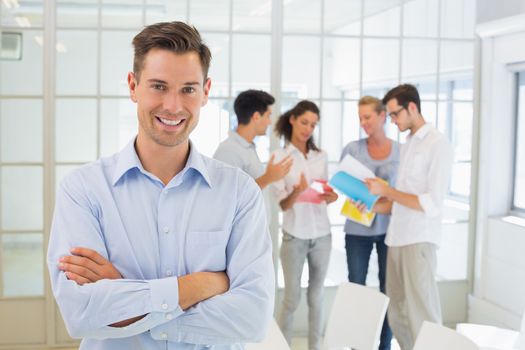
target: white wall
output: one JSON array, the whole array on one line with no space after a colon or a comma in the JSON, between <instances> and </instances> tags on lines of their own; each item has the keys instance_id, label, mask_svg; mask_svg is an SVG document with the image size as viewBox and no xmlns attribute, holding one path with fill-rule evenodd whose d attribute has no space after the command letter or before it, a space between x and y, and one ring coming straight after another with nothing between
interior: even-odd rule
<instances>
[{"instance_id":1,"label":"white wall","mask_svg":"<svg viewBox=\"0 0 525 350\"><path fill-rule=\"evenodd\" d=\"M476 239L474 286L473 294L469 300L469 321L503 326L518 329L525 306L525 256L522 250L525 245L525 227L503 221L502 217L509 213L512 191L512 180L514 145L514 108L515 70L525 70L525 14L482 24L477 28L481 39L481 71L479 133L478 148L479 152L477 197L477 205L475 209ZM506 1L502 14L512 2L517 6L517 2Z\"/></svg>"},{"instance_id":2,"label":"white wall","mask_svg":"<svg viewBox=\"0 0 525 350\"><path fill-rule=\"evenodd\" d=\"M521 13L525 13L525 0L505 0L501 1L489 0L477 0L477 19L476 23L481 23L495 20L507 17L516 15Z\"/></svg>"}]
</instances>

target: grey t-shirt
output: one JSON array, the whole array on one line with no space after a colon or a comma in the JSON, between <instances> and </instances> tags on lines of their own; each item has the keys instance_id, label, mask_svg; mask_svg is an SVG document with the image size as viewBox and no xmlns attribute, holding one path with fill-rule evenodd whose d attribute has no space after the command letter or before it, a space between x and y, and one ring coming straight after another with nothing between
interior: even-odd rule
<instances>
[{"instance_id":1,"label":"grey t-shirt","mask_svg":"<svg viewBox=\"0 0 525 350\"><path fill-rule=\"evenodd\" d=\"M255 144L247 141L241 136L237 132L231 131L228 138L220 144L214 154L213 158L239 168L249 174L252 178L256 179L264 174L265 169L258 156L256 151Z\"/></svg>"},{"instance_id":2,"label":"grey t-shirt","mask_svg":"<svg viewBox=\"0 0 525 350\"><path fill-rule=\"evenodd\" d=\"M395 141L392 142L392 147L390 155L386 158L382 160L376 160L371 157L368 151L366 138L348 143L343 150L340 159L342 160L346 154L350 154L368 168L378 177L387 181L390 186L395 186L400 153L399 143ZM387 230L390 218L390 215L384 215L378 214L375 219L371 227L367 227L363 225L347 220L344 227L344 233L349 234L363 236L372 236L385 234Z\"/></svg>"}]
</instances>

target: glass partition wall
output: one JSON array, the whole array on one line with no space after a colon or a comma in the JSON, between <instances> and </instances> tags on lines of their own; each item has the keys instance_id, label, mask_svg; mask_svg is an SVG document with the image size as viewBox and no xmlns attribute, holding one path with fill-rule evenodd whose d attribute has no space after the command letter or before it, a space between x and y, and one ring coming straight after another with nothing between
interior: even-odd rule
<instances>
[{"instance_id":1,"label":"glass partition wall","mask_svg":"<svg viewBox=\"0 0 525 350\"><path fill-rule=\"evenodd\" d=\"M145 25L161 21L181 20L192 22L201 32L213 54L211 70L212 88L210 101L202 112L199 125L191 137L201 152L211 156L218 144L236 125L231 102L240 91L250 88L264 89L278 98L273 118L302 98L312 99L321 106L321 123L316 135L319 145L328 152L331 172L335 171L342 146L363 136L357 118L357 102L360 96L370 94L381 98L387 90L401 82L412 82L421 90L423 115L449 137L455 148L454 168L449 189L443 246L439 251L438 277L443 280L465 280L467 275L467 222L469 206L472 107L474 0L209 0L0 0L0 350L16 346L30 348L71 344L55 307L47 279L45 255L57 184L66 173L85 163L118 151L134 136L137 126L135 107L128 97L126 74L132 67L131 38ZM334 247L326 285L333 286L347 279L340 200L330 208ZM256 140L261 159L266 161L271 150L280 144L270 135ZM402 142L406 137L388 123L387 134ZM376 263L372 261L368 281L376 285ZM271 237L279 239L276 227Z\"/></svg>"}]
</instances>

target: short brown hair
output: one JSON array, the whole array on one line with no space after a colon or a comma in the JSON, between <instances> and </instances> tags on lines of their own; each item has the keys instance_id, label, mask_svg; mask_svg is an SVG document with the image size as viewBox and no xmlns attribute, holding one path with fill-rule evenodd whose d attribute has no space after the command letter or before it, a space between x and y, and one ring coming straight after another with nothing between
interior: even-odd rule
<instances>
[{"instance_id":1,"label":"short brown hair","mask_svg":"<svg viewBox=\"0 0 525 350\"><path fill-rule=\"evenodd\" d=\"M140 78L140 74L144 64L145 57L149 51L155 48L167 50L180 54L186 53L191 51L196 52L199 56L205 81L207 78L211 57L211 53L208 47L204 43L197 29L183 22L173 21L175 22L163 22L150 25L146 27L138 34L134 38L132 42L134 49L134 57L133 70L138 82Z\"/></svg>"},{"instance_id":2,"label":"short brown hair","mask_svg":"<svg viewBox=\"0 0 525 350\"><path fill-rule=\"evenodd\" d=\"M416 104L419 113L421 113L421 106L420 97L417 89L414 85L408 84L403 84L394 88L387 92L382 101L385 105L391 100L396 98L398 105L402 106L407 109L409 103L412 102Z\"/></svg>"},{"instance_id":3,"label":"short brown hair","mask_svg":"<svg viewBox=\"0 0 525 350\"><path fill-rule=\"evenodd\" d=\"M376 113L380 114L382 112L386 112L386 110L385 106L381 100L375 97L371 96L365 96L361 97L358 103L358 106L369 105L373 105L373 107Z\"/></svg>"}]
</instances>

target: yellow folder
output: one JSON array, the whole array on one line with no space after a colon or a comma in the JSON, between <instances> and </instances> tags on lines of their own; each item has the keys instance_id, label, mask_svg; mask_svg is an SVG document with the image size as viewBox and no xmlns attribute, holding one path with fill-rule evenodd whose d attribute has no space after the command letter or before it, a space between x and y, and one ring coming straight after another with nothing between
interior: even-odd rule
<instances>
[{"instance_id":1,"label":"yellow folder","mask_svg":"<svg viewBox=\"0 0 525 350\"><path fill-rule=\"evenodd\" d=\"M371 226L376 215L376 212L367 212L363 213L347 198L341 210L341 214L350 220L363 225L369 227Z\"/></svg>"}]
</instances>

